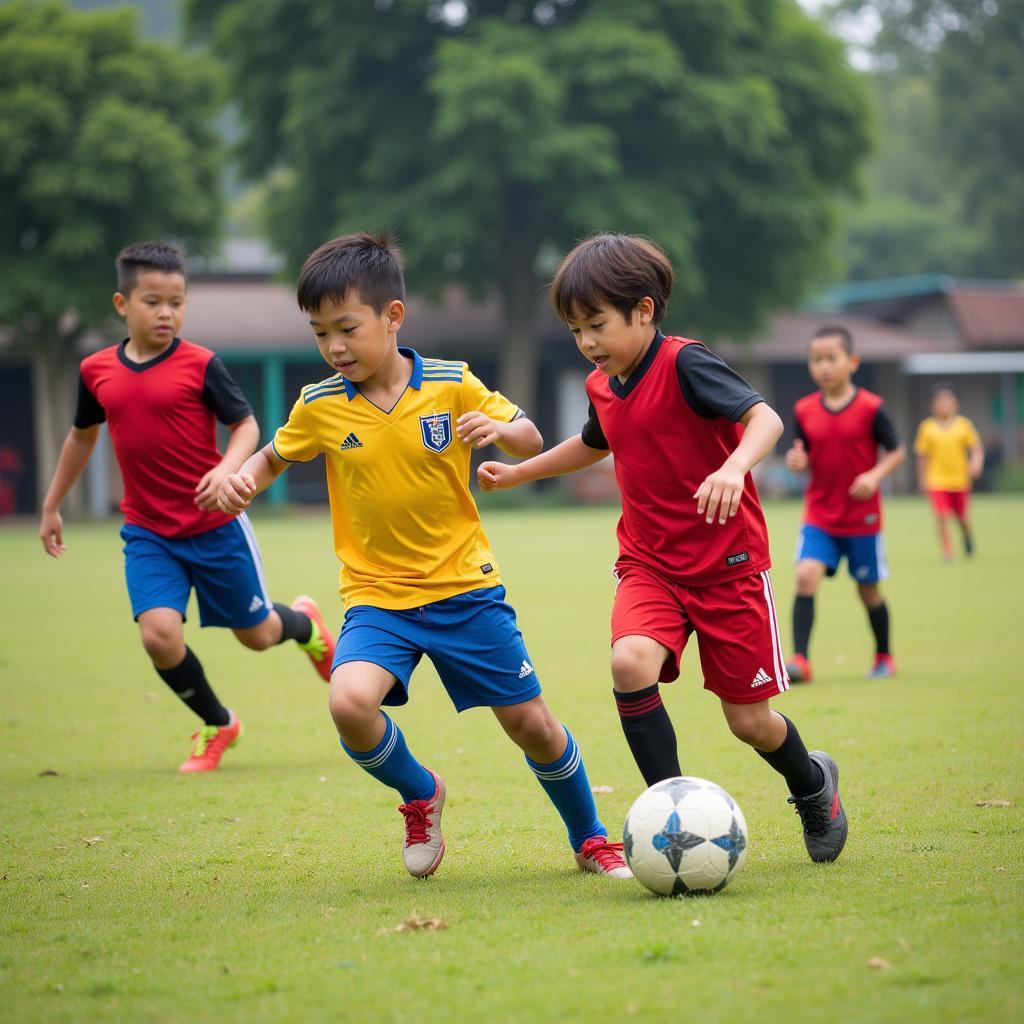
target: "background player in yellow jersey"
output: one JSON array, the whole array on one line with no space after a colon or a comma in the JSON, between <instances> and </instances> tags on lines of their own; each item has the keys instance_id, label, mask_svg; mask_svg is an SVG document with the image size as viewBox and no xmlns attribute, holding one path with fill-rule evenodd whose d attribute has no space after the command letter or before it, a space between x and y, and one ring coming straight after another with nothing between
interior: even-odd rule
<instances>
[{"instance_id":1,"label":"background player in yellow jersey","mask_svg":"<svg viewBox=\"0 0 1024 1024\"><path fill-rule=\"evenodd\" d=\"M413 757L399 728L380 707L406 704L412 671L424 653L431 659L457 711L487 705L525 757L564 821L580 868L617 878L631 878L619 844L609 843L595 806L578 746L542 700L537 678L468 487L471 449L495 443L512 456L536 455L543 443L538 430L513 403L489 389L461 362L425 358L397 344L404 317L404 282L396 248L388 238L357 233L327 242L308 257L299 276L298 303L309 317L321 356L337 372L304 389L274 440L223 481L218 498L223 511L239 513L291 463L324 455L345 618L333 662L329 707L345 751L363 770L400 793L405 824L404 863L414 877L434 873L445 851L440 821L445 795L445 781Z\"/></svg>"},{"instance_id":2,"label":"background player in yellow jersey","mask_svg":"<svg viewBox=\"0 0 1024 1024\"><path fill-rule=\"evenodd\" d=\"M980 477L984 467L984 448L972 421L959 413L959 396L953 384L941 383L932 388L930 404L931 416L922 421L917 432L914 447L918 465L918 481L921 491L928 494L934 510L944 559L949 562L953 556L947 518L955 516L961 529L965 553L970 557L974 550L974 541L968 514L968 508L972 482Z\"/></svg>"}]
</instances>

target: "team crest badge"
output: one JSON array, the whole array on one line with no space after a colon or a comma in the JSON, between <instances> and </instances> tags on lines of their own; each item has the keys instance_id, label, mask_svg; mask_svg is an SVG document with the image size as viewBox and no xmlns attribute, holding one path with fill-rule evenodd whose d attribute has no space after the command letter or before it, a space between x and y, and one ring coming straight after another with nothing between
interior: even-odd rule
<instances>
[{"instance_id":1,"label":"team crest badge","mask_svg":"<svg viewBox=\"0 0 1024 1024\"><path fill-rule=\"evenodd\" d=\"M419 417L422 441L426 448L437 453L443 452L450 444L452 440L452 430L451 411Z\"/></svg>"}]
</instances>

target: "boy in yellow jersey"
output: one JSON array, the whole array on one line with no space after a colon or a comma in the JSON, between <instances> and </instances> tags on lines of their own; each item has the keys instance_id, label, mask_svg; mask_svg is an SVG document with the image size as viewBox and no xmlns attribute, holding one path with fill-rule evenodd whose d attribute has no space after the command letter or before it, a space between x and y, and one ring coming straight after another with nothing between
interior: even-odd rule
<instances>
[{"instance_id":1,"label":"boy in yellow jersey","mask_svg":"<svg viewBox=\"0 0 1024 1024\"><path fill-rule=\"evenodd\" d=\"M465 363L427 358L397 344L405 313L403 276L396 248L389 238L356 233L327 242L308 257L299 276L298 303L308 313L321 356L337 372L319 383L305 387L272 443L248 459L219 489L219 505L226 512L239 513L291 463L324 455L345 618L332 666L330 708L344 751L366 772L400 793L405 821L404 863L414 877L431 875L446 850L439 822L445 798L445 781L414 758L399 727L381 708L406 704L412 671L425 653L431 659L457 711L486 705L518 746L565 823L577 863L582 869L616 878L631 878L620 844L610 843L598 815L577 744L544 703L539 685L468 487L471 450L495 443L514 457L537 454L544 443L535 426L505 397L486 388Z\"/></svg>"},{"instance_id":2,"label":"boy in yellow jersey","mask_svg":"<svg viewBox=\"0 0 1024 1024\"><path fill-rule=\"evenodd\" d=\"M968 517L968 508L972 482L980 477L984 463L984 450L978 434L971 420L959 414L959 397L954 385L943 383L932 388L930 405L932 415L919 424L914 446L918 465L918 481L921 491L928 494L934 510L944 559L949 562L953 556L947 521L953 515L960 525L966 555L970 557L974 550L973 536Z\"/></svg>"}]
</instances>

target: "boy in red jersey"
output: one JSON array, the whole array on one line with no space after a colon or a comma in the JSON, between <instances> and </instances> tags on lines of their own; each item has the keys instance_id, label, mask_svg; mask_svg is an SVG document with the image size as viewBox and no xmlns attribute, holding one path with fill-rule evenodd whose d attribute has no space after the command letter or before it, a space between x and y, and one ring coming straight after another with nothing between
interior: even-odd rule
<instances>
[{"instance_id":1,"label":"boy in red jersey","mask_svg":"<svg viewBox=\"0 0 1024 1024\"><path fill-rule=\"evenodd\" d=\"M228 626L243 645L258 651L291 639L306 651L320 675L328 680L334 642L312 598L297 598L291 607L271 602L264 585L260 557L251 525L219 511L215 498L220 484L257 446L260 431L247 401L215 353L178 337L186 306L186 269L183 255L176 247L160 243L138 243L125 248L117 257L118 288L113 305L127 323L128 338L87 357L81 364L77 410L43 505L39 536L47 553L58 559L65 551L60 505L85 467L96 445L102 422L107 423L124 481L123 529L127 587L143 644L161 678L201 721L190 757L179 767L184 773L215 770L225 750L238 742L243 727L235 714L220 703L193 652L185 645L183 626L190 590L195 587L202 626ZM231 437L223 456L216 446L215 420L227 425Z\"/></svg>"},{"instance_id":2,"label":"boy in red jersey","mask_svg":"<svg viewBox=\"0 0 1024 1024\"><path fill-rule=\"evenodd\" d=\"M675 275L660 248L640 237L606 234L583 241L563 261L552 284L556 313L569 325L581 352L596 368L586 380L591 414L580 435L516 466L485 462L477 474L484 489L503 488L583 469L613 453L622 500L615 594L611 618L614 695L627 742L647 785L681 774L674 731L658 687L677 678L681 653L691 633L696 633L705 687L719 697L730 730L784 776L803 825L805 845L813 861L830 861L838 857L846 840L847 822L838 793L838 767L824 751L808 752L794 724L770 708L768 698L788 688L771 587L767 531L750 471L772 448L783 430L780 418L744 380L698 342L663 335L660 329Z\"/></svg>"},{"instance_id":3,"label":"boy in red jersey","mask_svg":"<svg viewBox=\"0 0 1024 1024\"><path fill-rule=\"evenodd\" d=\"M810 481L805 498L805 512L797 549L796 592L793 615L795 653L786 666L792 682L810 682L813 675L807 652L814 615L814 597L823 575L834 576L842 556L847 558L848 571L857 583L859 596L865 605L877 648L869 678L883 678L895 675L895 665L890 649L888 608L877 584L889 574L881 534L880 482L902 462L906 455L880 397L853 384L852 377L859 364L850 333L841 326L825 326L816 332L810 343L809 370L820 391L802 398L794 405L797 437L786 456L786 466L797 473L810 469ZM887 453L878 458L879 446Z\"/></svg>"}]
</instances>

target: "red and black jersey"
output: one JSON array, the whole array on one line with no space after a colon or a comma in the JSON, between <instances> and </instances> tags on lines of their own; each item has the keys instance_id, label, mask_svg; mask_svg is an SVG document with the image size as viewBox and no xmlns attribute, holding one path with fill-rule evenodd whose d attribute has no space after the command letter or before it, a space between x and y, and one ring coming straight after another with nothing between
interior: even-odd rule
<instances>
[{"instance_id":1,"label":"red and black jersey","mask_svg":"<svg viewBox=\"0 0 1024 1024\"><path fill-rule=\"evenodd\" d=\"M221 361L210 349L176 338L161 355L139 364L125 356L125 341L88 356L81 364L75 426L84 429L106 421L123 478L125 494L120 508L126 521L167 537L191 536L219 527L233 518L216 510L200 510L194 503L196 485L223 457L216 444L215 418L228 425L250 416L252 409Z\"/></svg>"},{"instance_id":2,"label":"red and black jersey","mask_svg":"<svg viewBox=\"0 0 1024 1024\"><path fill-rule=\"evenodd\" d=\"M621 560L642 563L672 581L689 586L704 586L760 572L770 567L767 531L757 492L749 473L737 514L724 525L710 524L697 511L695 492L707 476L720 468L737 446L743 434L738 420L749 408L763 400L746 381L700 343L659 333L625 384L597 370L589 375L586 386L591 405L590 418L580 436L589 447L612 450L623 510L617 529Z\"/></svg>"},{"instance_id":3,"label":"red and black jersey","mask_svg":"<svg viewBox=\"0 0 1024 1024\"><path fill-rule=\"evenodd\" d=\"M840 409L829 409L820 391L804 397L795 404L796 433L806 448L810 464L810 481L805 497L805 522L829 533L841 536L873 534L881 530L881 501L878 491L868 500L857 500L850 496L849 489L855 478L877 465L879 445L889 451L898 447L900 443L880 396L858 387L852 398Z\"/></svg>"}]
</instances>

